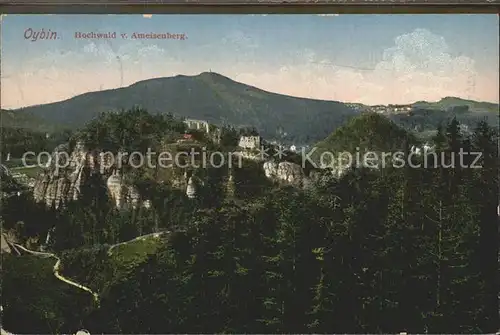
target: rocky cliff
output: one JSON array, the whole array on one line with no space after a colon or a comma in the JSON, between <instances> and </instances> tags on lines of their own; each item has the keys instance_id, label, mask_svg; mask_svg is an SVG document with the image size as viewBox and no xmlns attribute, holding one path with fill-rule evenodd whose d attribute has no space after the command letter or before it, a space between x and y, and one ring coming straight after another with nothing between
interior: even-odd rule
<instances>
[{"instance_id":1,"label":"rocky cliff","mask_svg":"<svg viewBox=\"0 0 500 335\"><path fill-rule=\"evenodd\" d=\"M116 164L111 164L109 157L97 150L88 150L83 142L78 142L71 152L68 144L59 146L53 153L47 165L37 179L34 186L33 193L35 201L44 203L48 206L54 206L57 208L70 201L80 199L82 191L90 182L90 180L99 180L106 186L108 194L115 204L117 208L121 209L129 207L135 208L139 206L149 207L150 203L146 198L142 200L136 187L125 182L125 179L118 173Z\"/></svg>"},{"instance_id":2,"label":"rocky cliff","mask_svg":"<svg viewBox=\"0 0 500 335\"><path fill-rule=\"evenodd\" d=\"M343 175L336 170L330 169L316 169L307 171L300 165L296 163L287 161L279 162L274 161L266 161L263 165L264 172L267 178L276 182L302 188L313 188L317 186L328 182L332 179L337 179Z\"/></svg>"},{"instance_id":3,"label":"rocky cliff","mask_svg":"<svg viewBox=\"0 0 500 335\"><path fill-rule=\"evenodd\" d=\"M127 175L123 173L116 162L111 162L111 157L98 150L89 150L83 142L78 142L73 149L66 144L59 146L53 153L47 165L37 179L33 189L33 193L35 201L58 208L69 202L81 199L83 191L93 183L99 183L105 188L108 195L118 209L136 208L141 207L149 208L151 204L149 200L141 197L137 187L127 182ZM276 182L292 185L298 187L308 187L314 184L316 178L310 173L306 173L299 164L287 161L279 162L271 160L263 163L257 163L263 170L265 177ZM204 187L205 172L194 169L184 171L172 169L171 173L165 173L159 182L168 182L172 186L185 192L188 198L196 198L199 187ZM236 182L232 169L225 177L219 181L226 184L223 191L228 196L235 196L236 184L240 184L245 181Z\"/></svg>"},{"instance_id":4,"label":"rocky cliff","mask_svg":"<svg viewBox=\"0 0 500 335\"><path fill-rule=\"evenodd\" d=\"M302 168L300 165L290 162L284 162L266 161L263 165L265 175L269 178L278 181L282 181L293 185L300 186L303 182L306 177Z\"/></svg>"}]
</instances>

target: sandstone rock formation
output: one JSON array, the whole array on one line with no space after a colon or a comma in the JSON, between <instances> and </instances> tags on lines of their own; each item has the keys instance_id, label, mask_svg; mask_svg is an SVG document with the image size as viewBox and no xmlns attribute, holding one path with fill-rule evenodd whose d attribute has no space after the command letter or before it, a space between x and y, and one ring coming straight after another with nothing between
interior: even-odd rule
<instances>
[{"instance_id":1,"label":"sandstone rock formation","mask_svg":"<svg viewBox=\"0 0 500 335\"><path fill-rule=\"evenodd\" d=\"M111 157L98 151L88 151L83 142L78 142L70 154L68 144L58 146L54 151L44 170L39 176L36 181L33 190L34 201L45 203L48 206L54 206L57 208L70 201L80 199L82 187L88 184L92 176L97 175L108 188L108 193L115 203L117 208L121 209L130 206L134 208L140 204L147 207L151 204L145 199L141 199L136 189L132 186L125 184L119 175L113 172L117 168L110 161Z\"/></svg>"},{"instance_id":2,"label":"sandstone rock formation","mask_svg":"<svg viewBox=\"0 0 500 335\"><path fill-rule=\"evenodd\" d=\"M304 170L300 165L292 162L285 161L280 163L270 160L272 161L266 161L263 165L264 172L267 178L279 182L306 189L310 189L326 183L333 179L338 179L341 175L337 170L328 168L322 169L316 169L312 170L307 173Z\"/></svg>"},{"instance_id":3,"label":"sandstone rock formation","mask_svg":"<svg viewBox=\"0 0 500 335\"><path fill-rule=\"evenodd\" d=\"M81 198L81 190L91 182L100 181L107 189L108 195L118 209L128 209L142 207L151 208L151 201L141 197L137 188L126 181L126 176L121 174L117 162L113 162L111 156L97 150L89 151L83 142L79 142L69 154L69 145L62 145L57 147L44 170L38 177L33 188L33 194L35 201L58 208L70 201L75 201ZM195 197L198 184L204 184L192 178L192 171L172 177L170 181L173 187L186 191L187 197ZM118 153L115 157L121 157Z\"/></svg>"},{"instance_id":4,"label":"sandstone rock formation","mask_svg":"<svg viewBox=\"0 0 500 335\"><path fill-rule=\"evenodd\" d=\"M90 174L94 172L97 158L93 156L85 150L84 144L79 142L70 154L68 144L58 146L54 151L48 162L44 170L39 176L34 185L33 193L35 201L39 202L43 202L48 206L54 205L57 209L64 203L69 201L78 199L83 185Z\"/></svg>"},{"instance_id":5,"label":"sandstone rock formation","mask_svg":"<svg viewBox=\"0 0 500 335\"><path fill-rule=\"evenodd\" d=\"M142 199L136 187L132 185L127 184L122 176L119 172L115 171L108 179L106 185L110 196L114 203L116 208L121 209L137 208L141 206L148 208L150 207L150 201Z\"/></svg>"},{"instance_id":6,"label":"sandstone rock formation","mask_svg":"<svg viewBox=\"0 0 500 335\"><path fill-rule=\"evenodd\" d=\"M21 251L14 245L19 242L17 241L16 241L14 236L5 232L0 233L1 241L1 252L3 253L7 253L17 255L21 255Z\"/></svg>"},{"instance_id":7,"label":"sandstone rock formation","mask_svg":"<svg viewBox=\"0 0 500 335\"><path fill-rule=\"evenodd\" d=\"M266 161L263 166L266 177L278 181L280 181L299 186L303 184L304 180L306 177L302 168L300 165L290 162L284 162Z\"/></svg>"},{"instance_id":8,"label":"sandstone rock formation","mask_svg":"<svg viewBox=\"0 0 500 335\"><path fill-rule=\"evenodd\" d=\"M197 193L196 185L192 176L191 176L188 181L186 192L187 197L192 199L196 197L196 191Z\"/></svg>"}]
</instances>

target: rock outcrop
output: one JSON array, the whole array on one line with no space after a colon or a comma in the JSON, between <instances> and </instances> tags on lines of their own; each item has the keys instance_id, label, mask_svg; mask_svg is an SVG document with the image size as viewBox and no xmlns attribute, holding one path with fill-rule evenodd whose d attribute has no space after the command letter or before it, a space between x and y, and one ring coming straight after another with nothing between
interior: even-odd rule
<instances>
[{"instance_id":1,"label":"rock outcrop","mask_svg":"<svg viewBox=\"0 0 500 335\"><path fill-rule=\"evenodd\" d=\"M306 177L304 172L301 166L295 163L283 161L285 162L266 161L263 166L266 177L277 181L281 181L290 184L298 186L302 185Z\"/></svg>"},{"instance_id":2,"label":"rock outcrop","mask_svg":"<svg viewBox=\"0 0 500 335\"><path fill-rule=\"evenodd\" d=\"M151 208L151 201L142 197L136 187L127 182L126 175L120 173L120 165L116 162L112 162L112 157L97 150L89 151L82 142L78 142L69 155L69 145L62 145L56 148L43 172L38 177L33 188L34 201L58 208L70 201L75 201L81 199L82 191L89 183L100 182L105 187L110 198L118 209L128 209L142 207ZM185 191L187 196L191 198L195 197L197 192L197 186L204 184L192 176L192 171L172 177L170 181L172 186ZM121 167L126 166L121 163Z\"/></svg>"},{"instance_id":3,"label":"rock outcrop","mask_svg":"<svg viewBox=\"0 0 500 335\"><path fill-rule=\"evenodd\" d=\"M196 191L197 193L196 185L194 181L193 177L190 177L188 181L186 192L187 197L192 199L196 197Z\"/></svg>"},{"instance_id":4,"label":"rock outcrop","mask_svg":"<svg viewBox=\"0 0 500 335\"><path fill-rule=\"evenodd\" d=\"M281 162L271 161L266 161L263 165L263 169L266 177L274 181L306 189L316 188L317 186L328 183L333 179L338 179L339 175L337 170L325 168L326 169L316 169L312 170L307 173L299 164L286 161Z\"/></svg>"},{"instance_id":5,"label":"rock outcrop","mask_svg":"<svg viewBox=\"0 0 500 335\"><path fill-rule=\"evenodd\" d=\"M124 182L120 175L115 172L118 169L111 162L109 156L95 150L93 151L87 150L82 142L78 142L73 150L69 154L69 146L65 144L57 147L44 170L39 176L36 181L33 190L33 194L35 201L44 203L48 206L60 207L65 203L80 199L82 189L92 180L100 180L108 188L108 193L114 202L117 208L121 209L130 207L135 208L140 205L145 207L149 207L149 201L141 198L136 188ZM95 176L99 177L97 179L93 178Z\"/></svg>"},{"instance_id":6,"label":"rock outcrop","mask_svg":"<svg viewBox=\"0 0 500 335\"><path fill-rule=\"evenodd\" d=\"M57 208L62 204L71 200L78 200L82 186L90 174L94 172L96 158L86 151L82 143L78 143L70 155L68 144L58 146L54 151L47 164L44 170L35 182L33 190L33 195L36 202L44 202L48 207L53 205Z\"/></svg>"},{"instance_id":7,"label":"rock outcrop","mask_svg":"<svg viewBox=\"0 0 500 335\"><path fill-rule=\"evenodd\" d=\"M114 203L116 208L121 209L128 209L132 208L134 209L140 206L147 208L151 207L150 206L150 201L146 199L141 198L140 194L136 187L125 182L120 172L116 171L111 174L111 175L107 180L106 186L110 197Z\"/></svg>"},{"instance_id":8,"label":"rock outcrop","mask_svg":"<svg viewBox=\"0 0 500 335\"><path fill-rule=\"evenodd\" d=\"M0 234L1 240L1 252L3 253L7 253L17 255L21 255L21 251L17 248L15 244L19 242L15 240L15 237L10 234L3 232Z\"/></svg>"}]
</instances>

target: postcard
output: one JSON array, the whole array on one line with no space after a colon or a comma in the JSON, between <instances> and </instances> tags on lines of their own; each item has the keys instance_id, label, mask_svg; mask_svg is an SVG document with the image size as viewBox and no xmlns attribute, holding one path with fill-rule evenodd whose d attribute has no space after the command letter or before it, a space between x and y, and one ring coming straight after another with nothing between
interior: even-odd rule
<instances>
[{"instance_id":1,"label":"postcard","mask_svg":"<svg viewBox=\"0 0 500 335\"><path fill-rule=\"evenodd\" d=\"M1 15L1 116L2 332L16 334L319 333L490 333L499 331L498 220L500 209L498 201L499 23L497 14L362 15L327 13L323 14L245 14Z\"/></svg>"}]
</instances>

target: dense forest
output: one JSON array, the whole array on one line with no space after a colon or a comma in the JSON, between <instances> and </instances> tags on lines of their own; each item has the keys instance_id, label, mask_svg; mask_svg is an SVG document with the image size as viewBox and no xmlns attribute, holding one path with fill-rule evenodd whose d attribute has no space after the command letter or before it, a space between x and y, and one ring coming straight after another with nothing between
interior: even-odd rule
<instances>
[{"instance_id":1,"label":"dense forest","mask_svg":"<svg viewBox=\"0 0 500 335\"><path fill-rule=\"evenodd\" d=\"M56 227L48 248L61 257L63 273L99 293L98 304L88 294L66 285L55 278L52 272L54 260L28 255L18 256L2 254L2 327L16 333L65 333L84 328L93 333L397 333L485 333L499 330L498 281L498 133L485 122L478 123L470 135L462 133L457 119L438 129L433 141L435 152L426 157L430 168L388 167L378 170L354 167L340 178L323 178L307 189L264 182L256 172L251 181L260 192L228 195L208 190L194 200L167 184L150 182L146 189L152 201L152 207L123 211L116 210L102 188L87 189L79 201L72 202L60 211L34 203L30 195L2 199L2 225L24 243L30 238L44 236L47 230ZM160 141L154 136L165 129L163 122L170 122L167 136L183 132L182 125L158 116L148 116L138 112L135 121L109 115L90 124L76 136L115 149L123 145L139 147ZM170 232L156 240L146 240L111 251L109 246L159 229ZM466 152L481 152L480 168L471 168L476 155L465 155L460 166L457 155L461 148ZM390 141L391 133L377 127L376 121L370 130L378 141ZM229 129L223 146L234 146L239 132ZM409 142L400 140L401 150L409 154ZM342 141L341 131L326 141ZM103 138L87 135L108 129ZM362 133L366 125L352 122ZM415 164L425 157L412 155Z\"/></svg>"}]
</instances>

